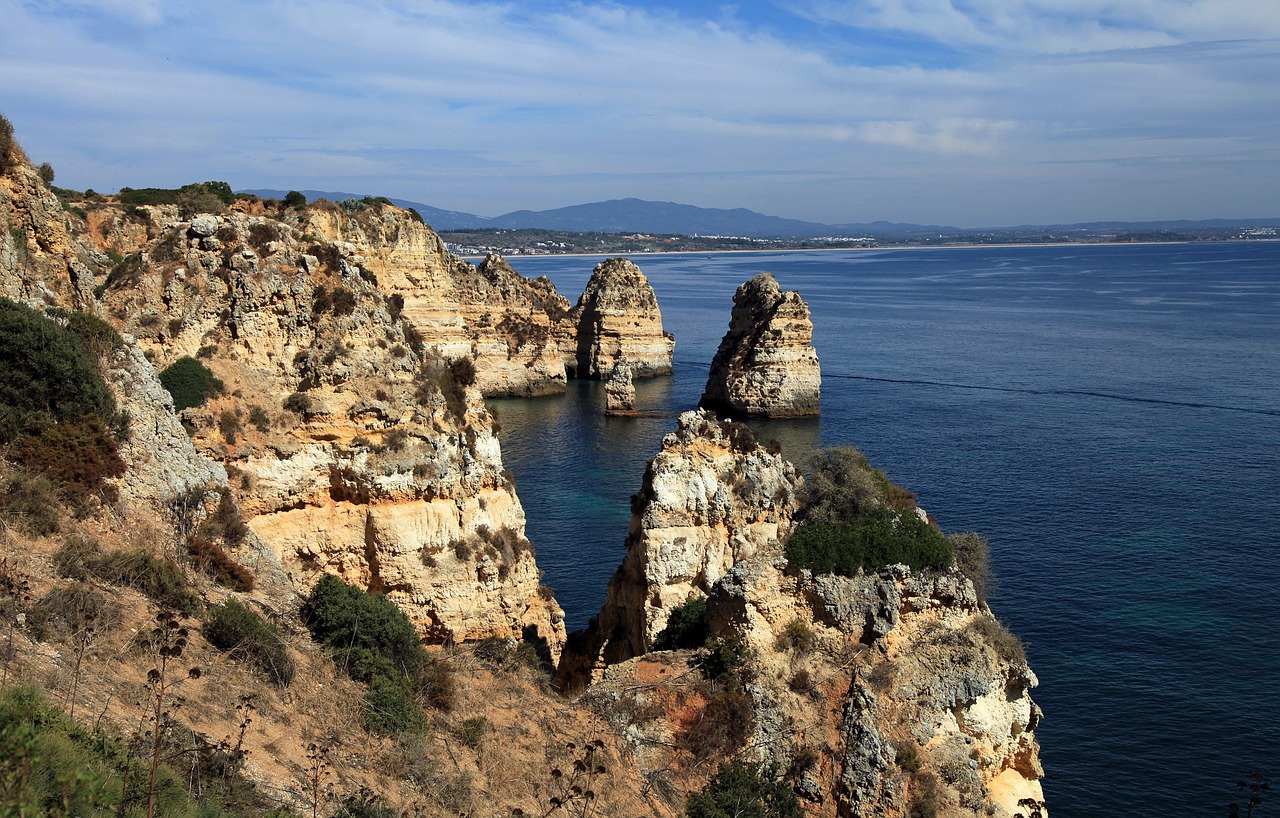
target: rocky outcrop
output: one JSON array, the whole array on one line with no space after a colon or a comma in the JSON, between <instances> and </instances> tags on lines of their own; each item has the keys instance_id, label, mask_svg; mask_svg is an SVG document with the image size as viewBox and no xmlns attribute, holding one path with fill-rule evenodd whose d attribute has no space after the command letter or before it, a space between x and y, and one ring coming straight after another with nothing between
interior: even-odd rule
<instances>
[{"instance_id":1,"label":"rocky outcrop","mask_svg":"<svg viewBox=\"0 0 1280 818\"><path fill-rule=\"evenodd\" d=\"M633 500L633 517L623 564L610 582L605 607L579 643L567 650L560 678L569 685L596 680L586 693L630 740L643 771L696 775L696 765L683 754L686 746L707 746L700 723L729 719L735 726L716 731L719 751L789 770L808 813L833 817L932 814L971 816L1045 815L1035 729L1041 716L1028 691L1037 684L1017 641L993 617L959 568L915 572L900 564L852 577L820 575L787 564L782 543L790 533L799 482L791 465L757 445L749 430L702 413L686 413L646 472L642 490ZM748 666L735 677L741 695L696 687L697 664L681 654L649 653L675 606L695 597L706 597L705 628L715 639L741 641ZM654 709L676 715L654 718Z\"/></svg>"},{"instance_id":2,"label":"rocky outcrop","mask_svg":"<svg viewBox=\"0 0 1280 818\"><path fill-rule=\"evenodd\" d=\"M524 511L503 468L498 444L470 357L452 359L419 341L404 311L372 282L378 278L366 257L321 242L284 222L240 213L196 218L165 231L142 260L117 272L104 296L113 317L135 336L161 369L181 356L197 356L225 383L225 393L181 414L198 451L226 465L232 489L251 527L304 591L325 572L390 596L430 638L443 643L497 636L540 639L555 656L564 640L563 615L551 595L539 586L539 570L524 532ZM394 266L384 260L380 269L389 279Z\"/></svg>"},{"instance_id":3,"label":"rocky outcrop","mask_svg":"<svg viewBox=\"0 0 1280 818\"><path fill-rule=\"evenodd\" d=\"M85 243L76 240L69 229L69 221L75 217L63 211L59 201L15 146L14 159L0 175L0 222L6 229L0 232L0 294L15 300L92 311L95 271L109 263L108 258Z\"/></svg>"},{"instance_id":4,"label":"rocky outcrop","mask_svg":"<svg viewBox=\"0 0 1280 818\"><path fill-rule=\"evenodd\" d=\"M796 492L801 481L793 466L760 444L753 432L744 425L718 421L711 412L699 411L681 414L677 431L664 437L661 451L648 465L640 493L635 496L623 563L609 583L606 600L598 618L598 633L579 666L564 669L569 676L586 674L593 664L596 677L603 666L646 653L667 622L672 610L695 596L707 596L714 584L742 560L770 561L781 557L780 537L788 531L796 508Z\"/></svg>"},{"instance_id":5,"label":"rocky outcrop","mask_svg":"<svg viewBox=\"0 0 1280 818\"><path fill-rule=\"evenodd\" d=\"M626 258L611 258L597 265L572 313L571 322L576 328L576 346L564 360L571 377L597 379L607 378L620 358L628 359L634 378L669 374L672 370L673 336L663 330L660 310L653 290L640 268Z\"/></svg>"},{"instance_id":6,"label":"rocky outcrop","mask_svg":"<svg viewBox=\"0 0 1280 818\"><path fill-rule=\"evenodd\" d=\"M334 206L309 208L298 226L331 242L336 253L317 261L340 273L363 275L391 297L416 334L415 340L449 358L473 357L479 387L486 396L537 396L564 391L565 371L556 332L569 313L569 304L546 278L530 280L518 275L499 254L492 254L476 267L447 252L438 235L407 211L375 202L350 211Z\"/></svg>"},{"instance_id":7,"label":"rocky outcrop","mask_svg":"<svg viewBox=\"0 0 1280 818\"><path fill-rule=\"evenodd\" d=\"M793 417L819 414L820 378L819 361L811 343L813 329L808 306L795 291L783 292L772 274L762 273L737 288L730 324L714 358L700 405L729 416Z\"/></svg>"},{"instance_id":8,"label":"rocky outcrop","mask_svg":"<svg viewBox=\"0 0 1280 818\"><path fill-rule=\"evenodd\" d=\"M772 748L762 759L786 766L792 762L782 725L798 720L818 723L820 715L760 679L795 673L795 654L778 650L798 628L825 651L854 656L853 674L841 676L843 703L837 719L826 726L838 736L845 752L833 759L832 774L815 789L837 800L839 816L872 816L909 813L915 804L933 803L946 815L1030 815L1027 802L1044 807L1038 747L1033 731L1042 715L1028 693L1037 683L1020 646L977 597L972 582L957 570L913 572L901 565L847 579L752 561L737 565L709 592L708 617L711 633L734 634L751 645L761 667L750 691L758 710L753 745ZM760 717L759 709L779 708L782 713Z\"/></svg>"},{"instance_id":9,"label":"rocky outcrop","mask_svg":"<svg viewBox=\"0 0 1280 818\"><path fill-rule=\"evenodd\" d=\"M606 400L606 415L635 415L635 391L630 364L623 357L614 367L605 384Z\"/></svg>"}]
</instances>

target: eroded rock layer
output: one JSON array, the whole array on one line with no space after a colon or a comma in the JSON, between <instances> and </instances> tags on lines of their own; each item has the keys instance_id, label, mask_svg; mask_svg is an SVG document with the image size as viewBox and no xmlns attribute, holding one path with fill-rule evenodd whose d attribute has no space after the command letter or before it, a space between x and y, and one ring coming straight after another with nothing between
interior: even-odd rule
<instances>
[{"instance_id":1,"label":"eroded rock layer","mask_svg":"<svg viewBox=\"0 0 1280 818\"><path fill-rule=\"evenodd\" d=\"M404 309L373 283L379 279L368 257L342 244L328 245L286 222L240 213L201 217L168 227L144 256L117 269L103 296L112 315L163 368L185 355L203 361L224 384L223 393L180 414L198 450L225 465L248 523L304 592L325 572L390 596L428 636L440 642L528 636L544 640L555 656L564 640L563 616L551 595L539 589L539 572L524 531L524 512L502 465L498 444L470 356L451 358L421 341ZM390 230L389 223L374 214L369 223L348 219L343 230ZM421 262L418 240L397 243L382 235L383 246L400 247ZM393 280L396 268L384 259L381 274Z\"/></svg>"},{"instance_id":2,"label":"eroded rock layer","mask_svg":"<svg viewBox=\"0 0 1280 818\"><path fill-rule=\"evenodd\" d=\"M650 466L635 500L624 562L610 582L606 604L584 638L567 651L560 676L567 685L594 679L586 695L614 712L643 769L652 772L687 765L680 748L710 742L790 773L807 814L837 818L922 814L989 816L1045 815L1035 729L1041 714L1028 693L1037 683L1018 642L993 617L969 578L957 568L914 571L900 564L852 577L820 575L787 564L783 543L790 533L800 484L791 465L758 445L750 431L702 412L686 414ZM697 664L684 665L683 654L650 653L675 607L705 597L704 628L712 636L701 673L735 655L742 664L727 692L696 692ZM670 712L702 715L655 720L646 715L659 706ZM699 726L708 718L722 722L717 728Z\"/></svg>"},{"instance_id":3,"label":"eroded rock layer","mask_svg":"<svg viewBox=\"0 0 1280 818\"><path fill-rule=\"evenodd\" d=\"M808 306L795 291L782 291L772 274L762 273L739 287L735 294L730 324L714 358L700 404L728 416L792 417L818 415L821 380L819 362L811 343L813 329Z\"/></svg>"},{"instance_id":4,"label":"eroded rock layer","mask_svg":"<svg viewBox=\"0 0 1280 818\"><path fill-rule=\"evenodd\" d=\"M635 496L624 561L609 583L605 604L598 618L599 634L587 664L594 664L597 677L602 666L648 652L673 610L694 596L706 596L714 584L741 560L767 561L781 558L780 536L788 532L796 507L796 493L800 480L793 466L760 444L752 431L744 425L718 421L712 413L700 411L681 414L677 431L664 437L662 451L649 463L640 493ZM586 673L587 667L566 668L566 673Z\"/></svg>"},{"instance_id":5,"label":"eroded rock layer","mask_svg":"<svg viewBox=\"0 0 1280 818\"><path fill-rule=\"evenodd\" d=\"M660 310L653 290L640 268L626 258L611 258L597 265L572 314L572 321L576 328L576 345L565 364L572 377L598 379L607 378L620 358L627 358L635 378L669 374L672 370L673 336L663 330Z\"/></svg>"}]
</instances>

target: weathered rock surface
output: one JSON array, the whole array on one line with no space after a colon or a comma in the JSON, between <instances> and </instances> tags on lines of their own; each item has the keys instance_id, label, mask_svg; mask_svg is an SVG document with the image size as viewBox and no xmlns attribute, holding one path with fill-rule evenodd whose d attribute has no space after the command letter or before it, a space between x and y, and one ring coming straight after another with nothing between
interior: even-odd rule
<instances>
[{"instance_id":1,"label":"weathered rock surface","mask_svg":"<svg viewBox=\"0 0 1280 818\"><path fill-rule=\"evenodd\" d=\"M821 380L819 362L811 343L813 329L808 306L795 291L782 291L772 274L762 273L739 287L735 294L730 324L713 360L708 380L700 404L728 416L791 417L818 415Z\"/></svg>"},{"instance_id":2,"label":"weathered rock surface","mask_svg":"<svg viewBox=\"0 0 1280 818\"><path fill-rule=\"evenodd\" d=\"M541 638L555 656L565 638L560 606L539 588L539 572L524 532L524 512L503 469L498 443L469 357L452 359L414 340L413 327L379 288L368 258L341 246L326 245L283 222L234 212L220 217L212 234L182 222L160 235L145 261L117 276L104 294L112 314L163 367L184 355L198 355L226 385L226 393L182 414L198 451L226 465L234 492L250 526L304 591L325 572L388 595L435 641L463 641L495 636Z\"/></svg>"},{"instance_id":3,"label":"weathered rock surface","mask_svg":"<svg viewBox=\"0 0 1280 818\"><path fill-rule=\"evenodd\" d=\"M646 653L664 627L673 608L696 596L707 596L713 585L740 561L781 559L780 536L788 531L796 508L796 492L801 481L793 466L758 443L755 434L744 425L718 421L712 413L699 411L682 414L677 431L664 437L662 450L647 467L641 492L633 498L633 518L627 535L625 560L609 583L606 600L598 618L599 631L584 665L566 669L567 675L584 674L592 664L597 677L602 666Z\"/></svg>"},{"instance_id":4,"label":"weathered rock surface","mask_svg":"<svg viewBox=\"0 0 1280 818\"><path fill-rule=\"evenodd\" d=\"M8 228L0 233L0 294L17 301L35 304L59 305L77 310L92 309L95 270L109 263L108 259L85 244L74 239L68 229L68 221L76 217L63 212L60 203L23 156L0 175L0 223Z\"/></svg>"},{"instance_id":5,"label":"weathered rock surface","mask_svg":"<svg viewBox=\"0 0 1280 818\"><path fill-rule=\"evenodd\" d=\"M635 413L635 391L630 364L623 358L618 361L605 384L606 398L606 415L631 415Z\"/></svg>"},{"instance_id":6,"label":"weathered rock surface","mask_svg":"<svg viewBox=\"0 0 1280 818\"><path fill-rule=\"evenodd\" d=\"M486 396L534 396L563 392L565 381L564 359L552 329L569 314L569 304L546 278L530 280L518 275L500 255L490 254L478 268L447 252L440 237L406 211L377 204L350 214L338 208L309 208L299 227L332 243L339 257L328 262L333 269L365 275L387 294L399 299L400 309L425 347L433 347L447 358L473 357L479 387Z\"/></svg>"},{"instance_id":7,"label":"weathered rock surface","mask_svg":"<svg viewBox=\"0 0 1280 818\"><path fill-rule=\"evenodd\" d=\"M565 365L572 378L606 379L620 358L627 358L634 377L649 377L671 373L675 339L663 330L661 315L653 289L639 267L626 258L611 258L597 265L572 313L572 322L576 327L576 346L565 359Z\"/></svg>"},{"instance_id":8,"label":"weathered rock surface","mask_svg":"<svg viewBox=\"0 0 1280 818\"><path fill-rule=\"evenodd\" d=\"M646 473L642 491L635 497L627 551L596 624L565 654L560 677L568 684L596 679L586 694L614 716L646 773L682 765L679 749L698 716L651 720L653 708L711 718L711 703L688 690L691 671L669 653L647 654L674 607L698 595L707 598L706 626L714 637L740 639L748 648L750 671L739 678L750 708L731 717L747 734L739 746L745 757L792 770L807 814L837 817L915 814L925 809L956 816L1027 816L1044 805L1035 729L1041 715L1028 692L1037 683L1017 642L996 621L959 569L914 572L901 564L851 578L815 574L786 564L782 543L790 532L799 480L790 464L742 438L742 425L719 422L706 412L686 414Z\"/></svg>"}]
</instances>

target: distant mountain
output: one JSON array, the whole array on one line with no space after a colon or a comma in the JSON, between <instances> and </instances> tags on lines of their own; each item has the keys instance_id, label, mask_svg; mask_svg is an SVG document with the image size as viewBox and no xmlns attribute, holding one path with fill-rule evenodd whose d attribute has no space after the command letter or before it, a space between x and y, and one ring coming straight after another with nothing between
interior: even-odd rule
<instances>
[{"instance_id":1,"label":"distant mountain","mask_svg":"<svg viewBox=\"0 0 1280 818\"><path fill-rule=\"evenodd\" d=\"M385 197L398 207L415 209L434 230L445 230L468 229L491 226L490 219L468 213L441 209L422 203L391 197ZM342 192L307 190L301 190L309 201L317 199L326 199L337 202L347 199L361 199L371 194L357 194ZM250 189L237 192L254 194L261 197L282 199L289 191L272 189Z\"/></svg>"},{"instance_id":2,"label":"distant mountain","mask_svg":"<svg viewBox=\"0 0 1280 818\"><path fill-rule=\"evenodd\" d=\"M433 229L440 231L488 228L511 229L533 228L573 232L646 233L788 239L833 236L851 238L867 236L883 240L904 240L1000 233L1009 235L1071 232L1090 233L1136 233L1146 231L1189 231L1228 228L1280 227L1280 219L1219 219L1137 222L1100 222L973 229L881 221L831 225L770 216L742 208L721 209L629 198L610 200L539 211L520 210L489 218L458 211L446 210L410 200L386 197L397 206L414 208ZM323 198L335 201L351 198L364 198L367 194L303 190L309 200ZM241 191L265 197L282 198L288 191L267 189Z\"/></svg>"},{"instance_id":3,"label":"distant mountain","mask_svg":"<svg viewBox=\"0 0 1280 818\"><path fill-rule=\"evenodd\" d=\"M572 206L542 211L521 210L496 217L486 226L508 228L535 228L579 232L606 232L677 233L687 235L719 235L761 237L786 237L824 235L830 228L826 225L765 215L741 208L731 210L706 208L668 202L659 202L628 198Z\"/></svg>"}]
</instances>

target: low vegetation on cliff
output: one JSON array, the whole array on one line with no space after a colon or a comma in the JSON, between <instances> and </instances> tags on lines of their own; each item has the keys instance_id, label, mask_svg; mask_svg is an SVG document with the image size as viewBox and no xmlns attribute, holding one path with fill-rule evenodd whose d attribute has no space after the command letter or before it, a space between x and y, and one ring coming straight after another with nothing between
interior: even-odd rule
<instances>
[{"instance_id":1,"label":"low vegetation on cliff","mask_svg":"<svg viewBox=\"0 0 1280 818\"><path fill-rule=\"evenodd\" d=\"M785 547L789 563L822 574L835 574L850 577L900 563L915 569L942 569L951 563L953 556L946 537L935 526L918 514L913 494L890 482L883 472L872 467L862 453L848 446L817 452L810 461L812 474L802 490L804 506L800 523Z\"/></svg>"}]
</instances>

